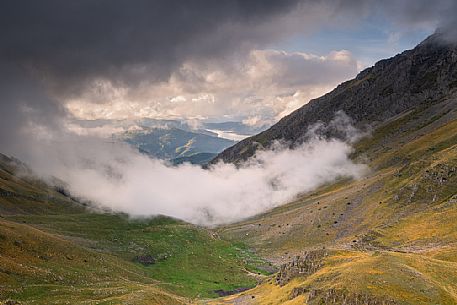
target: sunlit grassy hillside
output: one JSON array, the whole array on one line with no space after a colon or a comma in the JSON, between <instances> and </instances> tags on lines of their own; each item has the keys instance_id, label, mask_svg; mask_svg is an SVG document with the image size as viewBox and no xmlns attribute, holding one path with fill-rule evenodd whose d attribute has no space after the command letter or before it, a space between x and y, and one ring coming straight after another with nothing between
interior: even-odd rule
<instances>
[{"instance_id":1,"label":"sunlit grassy hillside","mask_svg":"<svg viewBox=\"0 0 457 305\"><path fill-rule=\"evenodd\" d=\"M217 291L230 291L236 289L253 287L265 271L271 267L257 257L241 243L234 243L223 240L213 231L165 217L140 220L134 220L122 215L90 210L40 181L20 175L12 175L22 167L24 172L26 167L14 160L2 157L0 172L1 197L0 202L0 300L13 300L33 304L186 304L197 298L209 298L218 296Z\"/></svg>"},{"instance_id":2,"label":"sunlit grassy hillside","mask_svg":"<svg viewBox=\"0 0 457 305\"><path fill-rule=\"evenodd\" d=\"M275 277L254 289L216 302L232 303L236 300L249 304L457 304L457 104L455 99L446 99L402 114L377 127L371 135L357 143L352 158L357 161L367 163L371 170L364 179L353 181L342 179L334 184L325 186L292 202L249 220L219 229L220 234L234 240L241 240L257 249L262 255L279 264L285 264Z\"/></svg>"}]
</instances>

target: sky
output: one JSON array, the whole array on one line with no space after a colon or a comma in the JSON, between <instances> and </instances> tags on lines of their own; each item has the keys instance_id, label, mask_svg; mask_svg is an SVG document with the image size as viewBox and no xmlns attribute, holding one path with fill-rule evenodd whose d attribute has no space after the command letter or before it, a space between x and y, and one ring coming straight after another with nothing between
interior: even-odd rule
<instances>
[{"instance_id":1,"label":"sky","mask_svg":"<svg viewBox=\"0 0 457 305\"><path fill-rule=\"evenodd\" d=\"M426 0L389 0L385 1L363 0L284 0L223 0L219 1L135 0L78 0L70 3L56 0L30 1L1 1L0 8L0 111L9 115L0 122L0 143L9 148L25 135L47 138L60 137L55 131L72 132L71 121L100 119L119 120L146 118L197 121L239 121L252 126L270 125L312 99L322 95L377 61L413 47L439 27L455 31L456 2L451 0L437 0L432 5Z\"/></svg>"},{"instance_id":2,"label":"sky","mask_svg":"<svg viewBox=\"0 0 457 305\"><path fill-rule=\"evenodd\" d=\"M89 109L90 100L84 99L70 100L68 109L79 118L110 118L121 119L131 116L147 116L158 118L199 119L213 121L241 121L246 124L271 125L294 110L307 103L310 99L318 97L330 91L340 83L356 76L358 72L374 64L379 60L391 57L407 49L411 49L435 31L436 24L432 23L403 27L396 26L393 22L379 17L375 20L368 17L343 27L323 26L311 31L299 28L291 30L291 34L280 38L259 48L251 48L245 57L230 58L231 54L225 55L214 63L199 63L187 62L172 74L168 82L143 89L149 91L131 103L129 111L121 105L125 103L125 95L119 93L109 107L103 103ZM140 98L153 99L145 101Z\"/></svg>"},{"instance_id":3,"label":"sky","mask_svg":"<svg viewBox=\"0 0 457 305\"><path fill-rule=\"evenodd\" d=\"M286 42L277 46L289 52L304 50L316 54L324 54L334 50L348 50L359 63L359 70L370 66L382 59L391 57L405 50L411 49L434 32L435 28L433 25L424 25L408 29L397 28L392 24L385 20L361 20L357 27L353 27L338 29L323 29L309 35L300 37L295 36L291 38Z\"/></svg>"}]
</instances>

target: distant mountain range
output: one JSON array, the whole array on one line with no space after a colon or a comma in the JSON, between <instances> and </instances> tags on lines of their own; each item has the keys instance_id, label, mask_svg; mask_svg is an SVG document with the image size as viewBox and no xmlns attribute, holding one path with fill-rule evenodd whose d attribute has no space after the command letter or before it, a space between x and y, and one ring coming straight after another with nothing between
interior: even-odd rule
<instances>
[{"instance_id":1,"label":"distant mountain range","mask_svg":"<svg viewBox=\"0 0 457 305\"><path fill-rule=\"evenodd\" d=\"M163 159L171 159L181 158L178 162L188 161L194 163L191 161L200 160L196 163L202 163L202 160L206 160L210 154L213 156L226 148L235 144L236 142L228 139L220 138L216 136L202 133L198 131L194 132L176 128L150 128L142 131L128 132L122 135L120 139L138 148L139 151L153 157ZM201 153L205 154L206 158L198 158L200 157L188 158ZM188 159L181 159L185 157Z\"/></svg>"},{"instance_id":2,"label":"distant mountain range","mask_svg":"<svg viewBox=\"0 0 457 305\"><path fill-rule=\"evenodd\" d=\"M217 156L217 153L198 153L188 156L175 158L171 160L172 163L176 165L186 163L197 164L202 165L206 164L212 160L213 158Z\"/></svg>"},{"instance_id":3,"label":"distant mountain range","mask_svg":"<svg viewBox=\"0 0 457 305\"><path fill-rule=\"evenodd\" d=\"M185 121L144 118L139 120L79 120L72 122L77 126L87 129L98 130L106 128L105 137L111 134L114 140L126 142L137 148L141 152L155 158L170 160L173 164L180 164L185 162L189 162L195 164L205 164L225 149L235 144L239 141L247 137L257 133L267 128L267 125L257 126L246 125L241 122L234 121L226 122L196 122L196 124L191 124Z\"/></svg>"}]
</instances>

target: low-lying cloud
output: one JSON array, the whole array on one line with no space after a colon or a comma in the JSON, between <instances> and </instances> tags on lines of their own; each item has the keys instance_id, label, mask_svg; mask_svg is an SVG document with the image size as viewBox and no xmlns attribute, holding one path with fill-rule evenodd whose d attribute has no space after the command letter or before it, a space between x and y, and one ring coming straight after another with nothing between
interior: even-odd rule
<instances>
[{"instance_id":1,"label":"low-lying cloud","mask_svg":"<svg viewBox=\"0 0 457 305\"><path fill-rule=\"evenodd\" d=\"M347 118L339 117L328 126L344 126L348 140L327 139L319 135L324 126L317 125L310 129L309 141L293 149L286 145L277 143L272 149L258 152L257 156L238 168L231 164L220 163L208 169L188 164L173 166L161 160L152 159L120 144L94 142L75 142L49 146L40 155L47 155L47 160L34 160L35 168L39 173L56 176L66 182L72 195L90 200L99 207L107 208L116 212L124 212L134 217L146 217L160 214L175 217L195 224L212 225L232 222L256 215L294 199L297 195L314 189L321 185L342 177L358 178L366 171L365 165L353 163L348 156L352 150L350 142L361 134L352 129L348 129Z\"/></svg>"}]
</instances>

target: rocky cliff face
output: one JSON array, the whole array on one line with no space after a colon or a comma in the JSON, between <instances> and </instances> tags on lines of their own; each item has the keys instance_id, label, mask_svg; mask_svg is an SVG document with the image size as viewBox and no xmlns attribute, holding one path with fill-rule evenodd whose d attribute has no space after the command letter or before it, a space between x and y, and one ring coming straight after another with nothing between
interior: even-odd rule
<instances>
[{"instance_id":1,"label":"rocky cliff face","mask_svg":"<svg viewBox=\"0 0 457 305\"><path fill-rule=\"evenodd\" d=\"M310 102L282 119L269 129L257 135L246 139L227 149L217 156L212 162L215 163L221 160L225 162L239 163L255 154L255 150L267 147L275 140L283 139L288 141L292 144L296 144L305 140L309 126L319 121L326 123L332 119L337 111L342 110L353 119L356 125L360 126L366 124L373 126L385 121L394 116L424 104L435 103L457 92L457 44L445 41L442 33L435 33L429 37L412 50L406 51L392 58L380 61L373 66L363 71L354 79L341 84L331 92Z\"/></svg>"}]
</instances>

